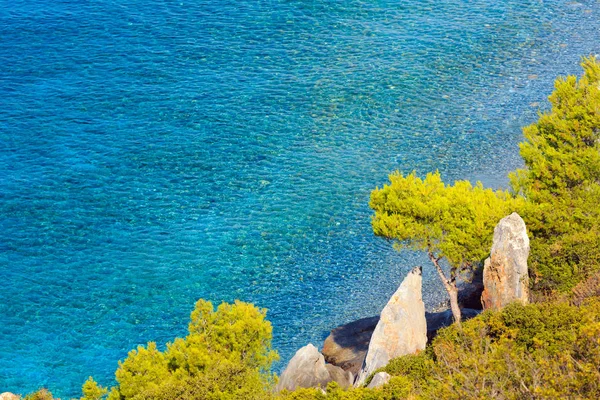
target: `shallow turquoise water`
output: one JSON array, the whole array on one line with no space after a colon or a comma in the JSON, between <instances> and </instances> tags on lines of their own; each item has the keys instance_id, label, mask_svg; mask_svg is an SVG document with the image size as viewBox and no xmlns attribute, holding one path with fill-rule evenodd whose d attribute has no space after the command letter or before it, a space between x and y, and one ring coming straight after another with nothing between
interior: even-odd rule
<instances>
[{"instance_id":1,"label":"shallow turquoise water","mask_svg":"<svg viewBox=\"0 0 600 400\"><path fill-rule=\"evenodd\" d=\"M377 1L198 1L192 2L136 1L0 1L0 277L0 391L27 392L44 385L60 396L75 396L89 374L104 384L111 384L117 363L131 348L151 340L163 343L185 332L188 316L198 297L218 302L240 299L268 308L274 327L274 344L286 362L297 348L310 342L320 345L327 331L340 323L377 313L412 265L427 262L415 254L393 252L389 243L372 236L369 223L368 193L394 169L424 173L438 168L446 179L479 179L494 187L506 185L506 173L519 165L520 127L532 121L559 74L578 73L578 56L599 52L600 5L596 2L532 1ZM425 298L430 307L443 297L432 273L426 268Z\"/></svg>"}]
</instances>

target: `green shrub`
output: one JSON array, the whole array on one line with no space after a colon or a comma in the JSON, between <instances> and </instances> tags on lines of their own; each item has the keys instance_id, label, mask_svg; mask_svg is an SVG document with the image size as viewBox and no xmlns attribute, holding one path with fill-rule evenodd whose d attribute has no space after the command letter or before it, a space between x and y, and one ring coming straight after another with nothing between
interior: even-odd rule
<instances>
[{"instance_id":1,"label":"green shrub","mask_svg":"<svg viewBox=\"0 0 600 400\"><path fill-rule=\"evenodd\" d=\"M550 111L540 114L538 121L524 129L525 141L520 144L520 152L525 164L525 168L514 172L511 176L513 190L524 195L530 203L523 215L532 239L529 263L535 289L542 291L558 290L565 292L600 269L600 210L597 206L600 201L600 65L593 56L582 60L584 74L580 79L570 76L556 80L554 92L549 98L552 107Z\"/></svg>"},{"instance_id":2,"label":"green shrub","mask_svg":"<svg viewBox=\"0 0 600 400\"><path fill-rule=\"evenodd\" d=\"M409 355L391 360L388 365L381 369L380 370L388 373L393 376L403 376L409 378L411 382L417 385L426 385L431 378L435 364L430 346L426 351L422 351L414 355Z\"/></svg>"},{"instance_id":3,"label":"green shrub","mask_svg":"<svg viewBox=\"0 0 600 400\"><path fill-rule=\"evenodd\" d=\"M25 396L24 400L55 400L51 392L46 389L41 389L36 392L33 393L26 396Z\"/></svg>"},{"instance_id":4,"label":"green shrub","mask_svg":"<svg viewBox=\"0 0 600 400\"><path fill-rule=\"evenodd\" d=\"M124 361L120 363L115 375L118 385L111 390L108 396L109 400L142 399L263 399L267 397L275 377L268 371L273 361L277 359L277 354L271 348L272 326L265 318L266 310L261 310L250 304L236 301L235 304L222 304L215 310L210 302L199 300L191 316L187 338L178 338L172 343L167 344L167 348L164 352L157 349L156 344L151 342L145 347L140 345L136 350L132 350ZM106 392L90 379L83 385L84 399L100 399Z\"/></svg>"},{"instance_id":5,"label":"green shrub","mask_svg":"<svg viewBox=\"0 0 600 400\"><path fill-rule=\"evenodd\" d=\"M102 387L97 384L92 377L89 377L87 381L84 384L82 388L83 396L80 400L101 400L108 393L107 389Z\"/></svg>"},{"instance_id":6,"label":"green shrub","mask_svg":"<svg viewBox=\"0 0 600 400\"><path fill-rule=\"evenodd\" d=\"M433 376L437 384L423 390L428 396L452 399L476 399L483 398L506 399L570 398L591 399L600 398L600 352L598 348L600 336L600 300L594 299L579 308L562 302L554 303L523 305L515 303L498 312L489 311L463 324L462 330L452 327L441 330L432 345L436 360Z\"/></svg>"}]
</instances>

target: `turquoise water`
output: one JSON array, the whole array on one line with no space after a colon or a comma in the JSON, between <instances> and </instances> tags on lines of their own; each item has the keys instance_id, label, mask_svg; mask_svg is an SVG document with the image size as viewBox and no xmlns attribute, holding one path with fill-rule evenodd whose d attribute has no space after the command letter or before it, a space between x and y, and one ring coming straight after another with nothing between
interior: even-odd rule
<instances>
[{"instance_id":1,"label":"turquoise water","mask_svg":"<svg viewBox=\"0 0 600 400\"><path fill-rule=\"evenodd\" d=\"M218 302L239 299L267 308L274 327L274 344L286 362L297 348L311 342L320 345L327 331L338 324L377 313L411 266L422 262L426 268L425 299L430 307L443 297L425 259L411 253L395 253L387 241L373 237L369 227L368 193L393 170L441 171L445 179L478 179L491 186L506 186L506 173L519 165L520 127L534 120L558 74L577 73L579 55L599 52L600 4L594 1L417 1L214 1L168 2L155 0L81 1L0 0L0 271L0 391L28 392L44 385L60 396L75 396L89 374L104 384L112 384L117 363L132 347L151 341L162 343L185 333L189 313L198 297Z\"/></svg>"}]
</instances>

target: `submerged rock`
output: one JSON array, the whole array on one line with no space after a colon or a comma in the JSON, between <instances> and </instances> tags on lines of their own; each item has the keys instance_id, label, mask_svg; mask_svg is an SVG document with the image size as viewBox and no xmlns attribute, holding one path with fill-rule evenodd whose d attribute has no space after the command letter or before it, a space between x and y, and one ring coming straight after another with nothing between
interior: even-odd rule
<instances>
[{"instance_id":1,"label":"submerged rock","mask_svg":"<svg viewBox=\"0 0 600 400\"><path fill-rule=\"evenodd\" d=\"M364 363L355 383L355 387L363 384L368 376L381 367L385 366L393 358L408 354L412 354L425 348L427 337L427 329L425 317L425 308L422 298L422 272L420 267L415 267L407 276L382 311L381 315L370 341Z\"/></svg>"},{"instance_id":2,"label":"submerged rock","mask_svg":"<svg viewBox=\"0 0 600 400\"><path fill-rule=\"evenodd\" d=\"M278 392L284 390L294 391L297 388L326 388L327 384L332 381L336 381L340 386L345 388L350 386L353 379L353 374L333 365L326 364L323 356L312 343L298 350L280 377L276 390Z\"/></svg>"},{"instance_id":3,"label":"submerged rock","mask_svg":"<svg viewBox=\"0 0 600 400\"><path fill-rule=\"evenodd\" d=\"M367 387L372 389L375 388L382 386L390 381L391 377L388 373L382 371L375 374Z\"/></svg>"},{"instance_id":4,"label":"submerged rock","mask_svg":"<svg viewBox=\"0 0 600 400\"><path fill-rule=\"evenodd\" d=\"M485 260L483 275L484 290L481 297L484 309L499 309L514 301L528 302L529 292L529 281L527 261L530 248L525 224L522 218L516 213L512 214L502 219L494 229L493 243L490 257Z\"/></svg>"}]
</instances>

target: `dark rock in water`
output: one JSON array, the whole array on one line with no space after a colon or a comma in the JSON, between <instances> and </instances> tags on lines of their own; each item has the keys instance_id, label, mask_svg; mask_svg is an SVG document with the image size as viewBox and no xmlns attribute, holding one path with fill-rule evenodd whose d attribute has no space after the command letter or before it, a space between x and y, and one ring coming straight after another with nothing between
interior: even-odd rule
<instances>
[{"instance_id":1,"label":"dark rock in water","mask_svg":"<svg viewBox=\"0 0 600 400\"><path fill-rule=\"evenodd\" d=\"M483 268L477 268L468 279L470 281L461 281L458 285L458 299L459 307L467 309L482 310L483 306L481 300L481 296L484 289L483 280Z\"/></svg>"},{"instance_id":2,"label":"dark rock in water","mask_svg":"<svg viewBox=\"0 0 600 400\"><path fill-rule=\"evenodd\" d=\"M338 327L332 330L330 334L325 340L322 352L326 361L356 375L359 371L363 364L371 337L376 326L379 320L379 315L358 320Z\"/></svg>"},{"instance_id":3,"label":"dark rock in water","mask_svg":"<svg viewBox=\"0 0 600 400\"><path fill-rule=\"evenodd\" d=\"M450 326L454 321L453 316L451 310L440 311L442 312L432 313L426 313L425 315L427 323L427 333L428 341L431 341L437 334L437 330ZM477 310L473 309L463 308L461 311L462 321L465 321L474 317L481 313L481 310Z\"/></svg>"},{"instance_id":4,"label":"dark rock in water","mask_svg":"<svg viewBox=\"0 0 600 400\"><path fill-rule=\"evenodd\" d=\"M284 390L292 391L298 388L314 388L319 387L324 389L330 381L336 381L341 387L346 388L350 386L354 377L351 373L333 365L326 364L323 356L311 343L297 351L280 377L276 390L278 392Z\"/></svg>"}]
</instances>

